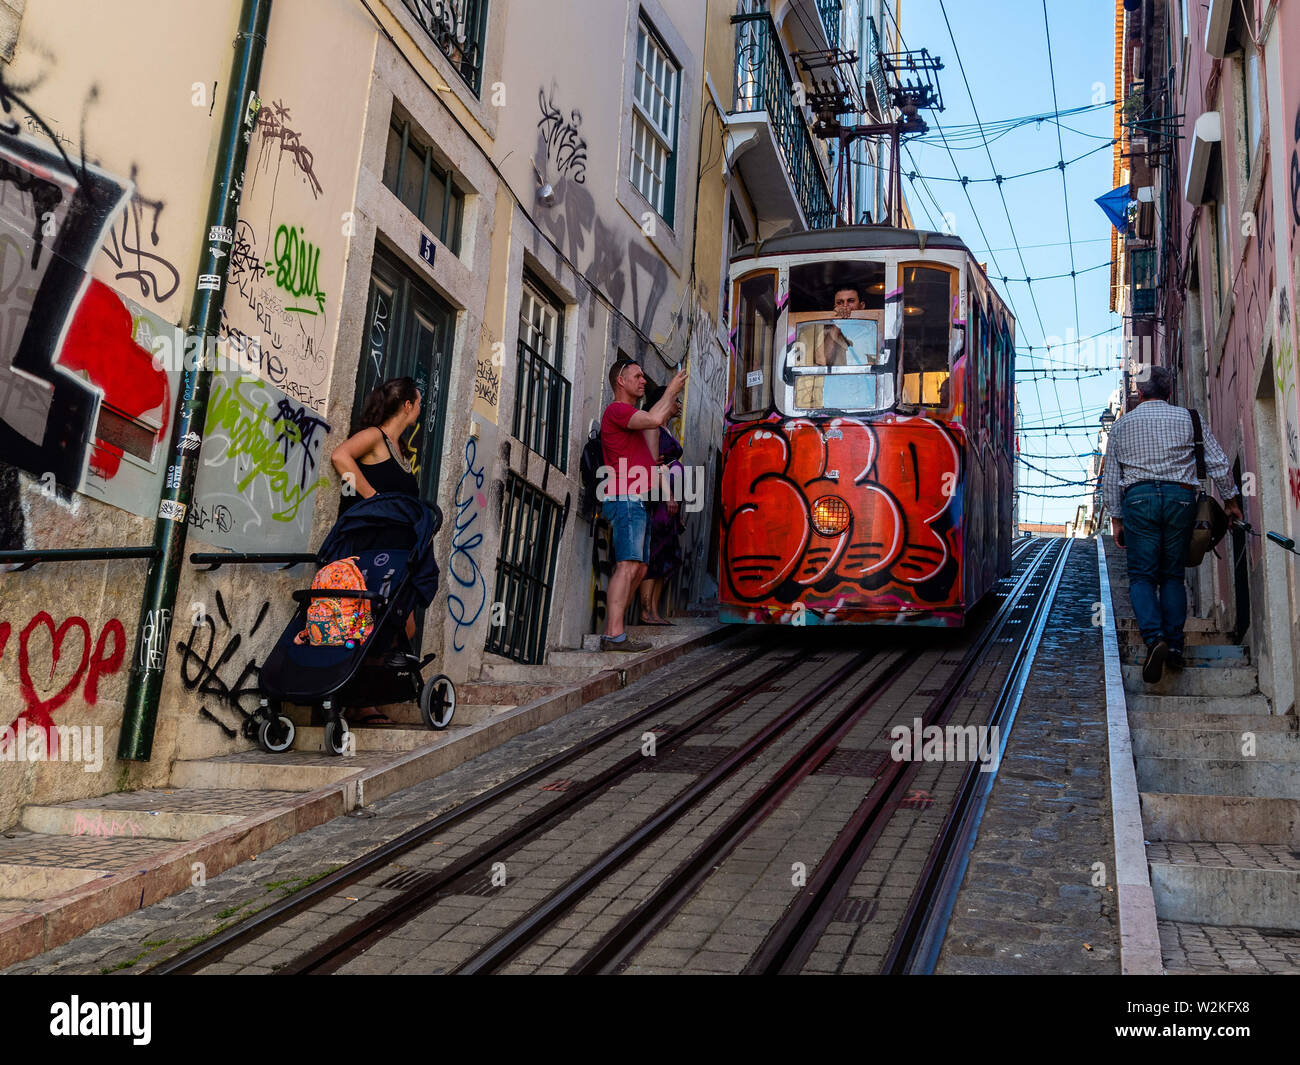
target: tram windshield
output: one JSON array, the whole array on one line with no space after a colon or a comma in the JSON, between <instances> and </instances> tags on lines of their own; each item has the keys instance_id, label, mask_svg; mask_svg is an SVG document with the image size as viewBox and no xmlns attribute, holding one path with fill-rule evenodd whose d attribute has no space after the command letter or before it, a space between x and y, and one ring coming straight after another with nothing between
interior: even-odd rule
<instances>
[{"instance_id":1,"label":"tram windshield","mask_svg":"<svg viewBox=\"0 0 1300 1065\"><path fill-rule=\"evenodd\" d=\"M894 406L896 365L883 341L885 286L885 269L882 263L843 260L792 267L790 274L790 340L784 358L785 407L788 413L827 411L877 412Z\"/></svg>"}]
</instances>

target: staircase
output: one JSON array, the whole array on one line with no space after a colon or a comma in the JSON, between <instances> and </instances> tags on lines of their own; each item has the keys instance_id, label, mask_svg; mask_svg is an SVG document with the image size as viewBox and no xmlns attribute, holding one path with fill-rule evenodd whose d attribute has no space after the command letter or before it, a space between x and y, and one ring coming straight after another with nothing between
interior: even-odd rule
<instances>
[{"instance_id":1,"label":"staircase","mask_svg":"<svg viewBox=\"0 0 1300 1065\"><path fill-rule=\"evenodd\" d=\"M1272 714L1247 651L1205 619L1187 619L1184 671L1169 670L1155 686L1142 682L1141 670L1146 651L1133 618L1117 618L1131 737L1147 844L1147 857L1168 972L1242 971L1263 972L1289 971L1300 959L1300 719Z\"/></svg>"}]
</instances>

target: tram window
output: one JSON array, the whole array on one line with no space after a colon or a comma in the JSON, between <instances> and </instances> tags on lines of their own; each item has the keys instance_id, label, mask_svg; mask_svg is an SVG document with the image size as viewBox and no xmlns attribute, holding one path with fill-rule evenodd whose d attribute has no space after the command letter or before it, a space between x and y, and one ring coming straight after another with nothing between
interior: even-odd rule
<instances>
[{"instance_id":1,"label":"tram window","mask_svg":"<svg viewBox=\"0 0 1300 1065\"><path fill-rule=\"evenodd\" d=\"M902 405L947 408L951 402L949 383L950 370L951 302L951 273L942 269L908 266L903 268L902 368L903 374Z\"/></svg>"},{"instance_id":2,"label":"tram window","mask_svg":"<svg viewBox=\"0 0 1300 1065\"><path fill-rule=\"evenodd\" d=\"M737 310L738 320L733 411L740 416L762 413L769 407L771 394L770 370L774 345L776 322L775 273L764 273L740 281L738 288Z\"/></svg>"},{"instance_id":3,"label":"tram window","mask_svg":"<svg viewBox=\"0 0 1300 1065\"><path fill-rule=\"evenodd\" d=\"M821 411L878 411L893 407L895 400L895 366L884 343L885 266L879 261L837 259L791 267L789 319L792 336L783 364L784 408L788 414Z\"/></svg>"}]
</instances>

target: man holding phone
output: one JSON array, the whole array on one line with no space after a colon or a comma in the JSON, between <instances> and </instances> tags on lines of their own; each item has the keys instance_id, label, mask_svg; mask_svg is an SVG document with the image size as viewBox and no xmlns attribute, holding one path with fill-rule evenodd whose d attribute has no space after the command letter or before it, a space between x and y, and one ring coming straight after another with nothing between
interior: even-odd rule
<instances>
[{"instance_id":1,"label":"man holding phone","mask_svg":"<svg viewBox=\"0 0 1300 1065\"><path fill-rule=\"evenodd\" d=\"M645 500L654 481L659 430L670 418L675 399L684 389L688 372L679 370L666 387L658 402L646 412L636 408L646 391L646 379L640 365L621 355L608 372L614 399L605 410L601 424L601 441L605 466L597 496L604 517L611 523L616 564L607 594L607 613L601 651L639 652L651 649L651 643L627 639L624 623L626 609L645 574L649 558L650 522Z\"/></svg>"}]
</instances>

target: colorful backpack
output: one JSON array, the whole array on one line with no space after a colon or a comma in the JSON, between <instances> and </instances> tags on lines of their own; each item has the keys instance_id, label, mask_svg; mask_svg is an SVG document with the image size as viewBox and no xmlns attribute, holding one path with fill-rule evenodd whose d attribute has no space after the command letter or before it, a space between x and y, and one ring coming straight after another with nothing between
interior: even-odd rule
<instances>
[{"instance_id":1,"label":"colorful backpack","mask_svg":"<svg viewBox=\"0 0 1300 1065\"><path fill-rule=\"evenodd\" d=\"M312 598L308 610L305 634L309 643L315 646L335 646L348 645L352 640L358 645L366 640L375 626L370 600L349 598ZM319 570L312 583L312 589L366 590L365 579L356 564L357 555L327 564Z\"/></svg>"}]
</instances>

